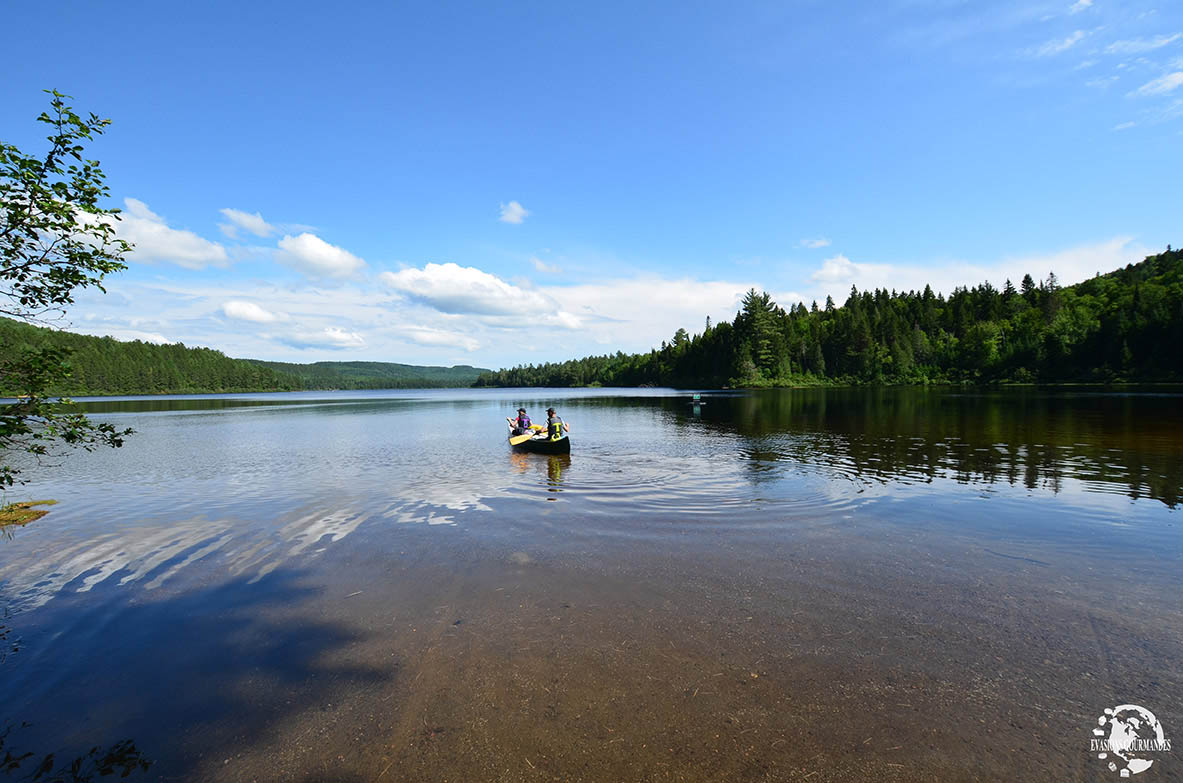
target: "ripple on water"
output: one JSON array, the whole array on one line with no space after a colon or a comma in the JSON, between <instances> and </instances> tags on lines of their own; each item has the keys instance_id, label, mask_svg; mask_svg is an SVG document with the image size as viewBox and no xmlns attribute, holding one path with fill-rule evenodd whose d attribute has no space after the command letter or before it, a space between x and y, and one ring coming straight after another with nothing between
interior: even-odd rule
<instances>
[{"instance_id":1,"label":"ripple on water","mask_svg":"<svg viewBox=\"0 0 1183 783\"><path fill-rule=\"evenodd\" d=\"M573 455L565 457L513 453L505 445L500 401L424 403L417 407L404 400L355 406L234 412L224 415L127 413L138 434L122 450L72 456L57 482L36 488L36 496L62 500L45 522L15 533L0 554L0 595L12 605L37 606L59 594L88 592L104 582L151 590L179 582L187 572L205 580L227 574L254 579L287 563L308 563L333 544L355 534L381 545L397 524L427 524L480 533L501 530L512 536L539 532L656 538L686 533L842 524L854 508L883 497L918 504L956 487L958 503L987 492L1025 501L1030 496L1055 497L1055 507L1074 507L1073 525L1092 520L1078 509L1104 505L1111 520L1136 497L1178 498L1178 479L1174 445L1145 433L1149 451L1112 447L1108 430L1086 431L1058 441L1045 431L1008 440L992 430L977 438L959 420L922 437L906 426L875 430L864 416L845 428L806 423L796 416L779 421L685 420L645 404L577 407L570 417L580 424Z\"/></svg>"},{"instance_id":2,"label":"ripple on water","mask_svg":"<svg viewBox=\"0 0 1183 783\"><path fill-rule=\"evenodd\" d=\"M658 533L670 527L685 528L689 526L721 530L794 525L806 519L835 518L858 502L866 485L849 474L836 476L827 468L774 459L760 465L744 453L645 455L588 451L567 457L528 455L513 460L518 474L511 496L529 501L559 503L563 513L579 517L583 529L592 524L596 534L630 536ZM520 519L518 525L541 524L554 527L554 519Z\"/></svg>"}]
</instances>

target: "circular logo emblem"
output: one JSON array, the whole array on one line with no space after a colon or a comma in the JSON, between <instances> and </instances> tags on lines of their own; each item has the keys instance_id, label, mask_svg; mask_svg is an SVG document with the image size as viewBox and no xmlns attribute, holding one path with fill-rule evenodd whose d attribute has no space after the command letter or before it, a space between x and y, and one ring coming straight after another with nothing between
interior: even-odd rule
<instances>
[{"instance_id":1,"label":"circular logo emblem","mask_svg":"<svg viewBox=\"0 0 1183 783\"><path fill-rule=\"evenodd\" d=\"M1097 721L1099 728L1094 729L1089 751L1096 753L1098 759L1105 760L1109 769L1123 778L1146 771L1152 766L1154 753L1171 751L1170 741L1165 737L1163 728L1154 714L1140 705L1125 704L1106 709Z\"/></svg>"}]
</instances>

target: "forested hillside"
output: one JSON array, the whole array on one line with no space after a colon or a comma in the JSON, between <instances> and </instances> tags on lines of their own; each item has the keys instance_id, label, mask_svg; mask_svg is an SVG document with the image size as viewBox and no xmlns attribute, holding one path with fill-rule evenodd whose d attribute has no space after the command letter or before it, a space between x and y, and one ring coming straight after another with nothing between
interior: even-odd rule
<instances>
[{"instance_id":1,"label":"forested hillside","mask_svg":"<svg viewBox=\"0 0 1183 783\"><path fill-rule=\"evenodd\" d=\"M304 388L317 389L443 388L472 386L477 377L488 370L465 365L449 367L435 366L420 366L379 362L320 362L309 364L300 364L247 360L252 363L299 379Z\"/></svg>"},{"instance_id":2,"label":"forested hillside","mask_svg":"<svg viewBox=\"0 0 1183 783\"><path fill-rule=\"evenodd\" d=\"M124 342L108 337L96 337L34 326L9 319L0 318L0 362L18 357L25 347L62 346L70 350L71 376L56 393L74 396L128 394L228 392L294 390L303 389L298 378L281 375L267 368L227 357L221 352L205 348L191 348L178 344L159 345L137 341ZM6 378L0 376L0 394L11 396L24 390L7 387Z\"/></svg>"},{"instance_id":3,"label":"forested hillside","mask_svg":"<svg viewBox=\"0 0 1183 783\"><path fill-rule=\"evenodd\" d=\"M1183 250L1168 251L1072 286L1060 287L1053 273L1039 283L1027 274L1017 288L1008 280L1001 291L990 284L955 289L946 299L926 287L922 292L852 291L841 307L828 298L824 305L780 307L766 294L750 290L733 322L710 325L693 337L680 328L671 341L646 354L616 354L502 370L481 375L478 386L669 385L688 387L761 386L827 383L1044 382L1183 381L1179 357L1183 339Z\"/></svg>"},{"instance_id":4,"label":"forested hillside","mask_svg":"<svg viewBox=\"0 0 1183 783\"><path fill-rule=\"evenodd\" d=\"M449 368L368 362L323 362L307 365L279 363L229 358L217 350L173 344L160 345L136 341L127 342L38 327L0 317L0 365L18 357L28 347L60 346L70 350L71 377L53 392L69 396L176 393L200 393L463 386L470 386L482 369L464 366ZM14 396L24 390L9 385L0 371L0 396Z\"/></svg>"}]
</instances>

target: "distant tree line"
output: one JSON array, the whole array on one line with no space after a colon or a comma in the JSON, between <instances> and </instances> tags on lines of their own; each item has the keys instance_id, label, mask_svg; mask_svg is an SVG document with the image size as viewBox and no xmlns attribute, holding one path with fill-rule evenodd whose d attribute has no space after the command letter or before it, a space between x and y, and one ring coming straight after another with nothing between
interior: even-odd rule
<instances>
[{"instance_id":1,"label":"distant tree line","mask_svg":"<svg viewBox=\"0 0 1183 783\"><path fill-rule=\"evenodd\" d=\"M450 368L371 362L321 362L308 365L235 359L213 349L188 347L178 343L158 345L139 341L121 341L108 337L96 337L41 327L0 317L0 364L46 349L63 350L68 374L54 382L52 392L64 396L213 393L339 389L406 388L469 386L483 370L465 366ZM0 372L0 396L16 396L24 392L18 378Z\"/></svg>"},{"instance_id":2,"label":"distant tree line","mask_svg":"<svg viewBox=\"0 0 1183 783\"><path fill-rule=\"evenodd\" d=\"M488 370L465 365L457 365L452 367L411 365L382 362L320 362L305 364L245 360L258 366L271 369L282 375L297 377L306 389L379 389L402 388L445 388L470 387L478 376Z\"/></svg>"},{"instance_id":3,"label":"distant tree line","mask_svg":"<svg viewBox=\"0 0 1183 783\"><path fill-rule=\"evenodd\" d=\"M15 355L22 351L50 346L68 349L69 376L61 381L54 391L63 395L185 393L297 390L303 388L299 379L244 361L230 358L218 351L206 348L190 348L180 344L157 345L136 340L127 342L107 337L95 337L33 326L8 319L0 319L0 355ZM0 378L0 393L12 393L18 390L5 388L5 378Z\"/></svg>"},{"instance_id":4,"label":"distant tree line","mask_svg":"<svg viewBox=\"0 0 1183 783\"><path fill-rule=\"evenodd\" d=\"M1072 286L1061 287L1053 273L1037 283L1028 273L1016 287L1009 279L1000 291L988 282L972 288L958 287L946 298L926 286L922 292L858 291L854 286L840 307L829 296L823 306L798 303L785 310L766 293L749 290L734 321L712 325L708 317L704 331L692 336L681 328L659 348L643 354L614 354L482 373L477 386L609 386L754 387L823 384L912 384L935 383L1181 381L1183 373L1178 357L1183 340L1183 250L1168 251Z\"/></svg>"}]
</instances>

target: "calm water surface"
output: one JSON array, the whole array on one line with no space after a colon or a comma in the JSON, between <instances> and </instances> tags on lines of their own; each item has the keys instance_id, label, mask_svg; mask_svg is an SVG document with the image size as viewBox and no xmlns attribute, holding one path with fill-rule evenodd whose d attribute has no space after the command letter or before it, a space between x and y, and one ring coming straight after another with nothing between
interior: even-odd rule
<instances>
[{"instance_id":1,"label":"calm water surface","mask_svg":"<svg viewBox=\"0 0 1183 783\"><path fill-rule=\"evenodd\" d=\"M57 498L51 514L0 539L0 597L16 647L0 665L0 720L31 723L9 735L8 747L64 757L130 737L155 763L145 780L1090 780L1116 776L1087 751L1092 728L1104 708L1134 702L1155 712L1170 737L1183 732L1183 539L1178 508L1183 487L1183 396L1165 392L848 390L707 393L701 406L670 390L532 390L321 393L101 400L87 403L93 417L138 431L121 450L75 455L8 499ZM573 429L570 457L518 454L507 449L504 420L520 403L538 420L552 403ZM1159 779L1183 779L1183 754L1163 754L1152 770Z\"/></svg>"}]
</instances>

